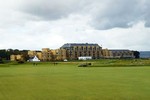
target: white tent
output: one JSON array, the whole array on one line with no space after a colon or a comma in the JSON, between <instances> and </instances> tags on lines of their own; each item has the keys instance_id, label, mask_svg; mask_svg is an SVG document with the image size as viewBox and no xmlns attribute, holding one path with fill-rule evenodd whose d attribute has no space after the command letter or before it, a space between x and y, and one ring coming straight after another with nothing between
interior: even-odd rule
<instances>
[{"instance_id":1,"label":"white tent","mask_svg":"<svg viewBox=\"0 0 150 100\"><path fill-rule=\"evenodd\" d=\"M39 62L40 61L37 56L33 56L35 57L30 61L36 62Z\"/></svg>"}]
</instances>

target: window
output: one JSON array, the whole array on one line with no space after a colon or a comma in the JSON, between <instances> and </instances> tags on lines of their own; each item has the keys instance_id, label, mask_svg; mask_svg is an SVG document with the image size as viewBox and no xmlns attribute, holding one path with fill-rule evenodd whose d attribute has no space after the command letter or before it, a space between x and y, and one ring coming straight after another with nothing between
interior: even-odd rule
<instances>
[{"instance_id":1,"label":"window","mask_svg":"<svg viewBox=\"0 0 150 100\"><path fill-rule=\"evenodd\" d=\"M81 47L81 50L83 50L83 47Z\"/></svg>"},{"instance_id":2,"label":"window","mask_svg":"<svg viewBox=\"0 0 150 100\"><path fill-rule=\"evenodd\" d=\"M92 50L92 47L90 47L90 50Z\"/></svg>"},{"instance_id":3,"label":"window","mask_svg":"<svg viewBox=\"0 0 150 100\"><path fill-rule=\"evenodd\" d=\"M87 51L87 46L85 48Z\"/></svg>"}]
</instances>

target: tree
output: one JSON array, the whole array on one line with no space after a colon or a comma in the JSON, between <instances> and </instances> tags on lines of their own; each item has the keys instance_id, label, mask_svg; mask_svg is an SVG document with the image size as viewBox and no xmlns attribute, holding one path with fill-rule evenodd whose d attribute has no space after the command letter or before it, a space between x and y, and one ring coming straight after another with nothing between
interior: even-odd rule
<instances>
[{"instance_id":1,"label":"tree","mask_svg":"<svg viewBox=\"0 0 150 100\"><path fill-rule=\"evenodd\" d=\"M3 50L0 50L0 56L2 59L6 59L7 57L7 51L5 49L1 49Z\"/></svg>"},{"instance_id":2,"label":"tree","mask_svg":"<svg viewBox=\"0 0 150 100\"><path fill-rule=\"evenodd\" d=\"M13 54L17 55L21 53L20 52L18 49L15 49Z\"/></svg>"},{"instance_id":3,"label":"tree","mask_svg":"<svg viewBox=\"0 0 150 100\"><path fill-rule=\"evenodd\" d=\"M3 61L1 57L0 58L0 63L3 63Z\"/></svg>"},{"instance_id":4,"label":"tree","mask_svg":"<svg viewBox=\"0 0 150 100\"><path fill-rule=\"evenodd\" d=\"M20 51L21 55L23 55L23 57L25 61L29 60L28 50L24 50Z\"/></svg>"},{"instance_id":5,"label":"tree","mask_svg":"<svg viewBox=\"0 0 150 100\"><path fill-rule=\"evenodd\" d=\"M136 59L140 58L140 52L138 51L133 51L133 53Z\"/></svg>"}]
</instances>

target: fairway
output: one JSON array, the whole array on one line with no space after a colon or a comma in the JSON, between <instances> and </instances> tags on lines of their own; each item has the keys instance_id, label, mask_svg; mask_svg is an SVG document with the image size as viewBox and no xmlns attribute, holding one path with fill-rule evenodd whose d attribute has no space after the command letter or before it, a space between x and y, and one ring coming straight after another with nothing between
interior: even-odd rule
<instances>
[{"instance_id":1,"label":"fairway","mask_svg":"<svg viewBox=\"0 0 150 100\"><path fill-rule=\"evenodd\" d=\"M113 67L78 67L78 63L59 63L56 65L48 63L40 63L36 66L35 66L31 63L26 63L28 64L12 65L1 65L0 68L0 100L149 100L150 98L150 66L139 66Z\"/></svg>"}]
</instances>

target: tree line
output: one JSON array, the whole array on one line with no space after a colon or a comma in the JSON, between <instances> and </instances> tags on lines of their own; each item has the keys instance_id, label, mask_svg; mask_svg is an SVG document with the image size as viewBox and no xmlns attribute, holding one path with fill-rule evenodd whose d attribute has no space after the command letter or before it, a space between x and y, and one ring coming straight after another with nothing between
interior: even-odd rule
<instances>
[{"instance_id":1,"label":"tree line","mask_svg":"<svg viewBox=\"0 0 150 100\"><path fill-rule=\"evenodd\" d=\"M29 57L28 56L28 51L30 50L25 50L11 49L1 49L0 52L0 60L10 60L10 55L23 55L26 61Z\"/></svg>"}]
</instances>

